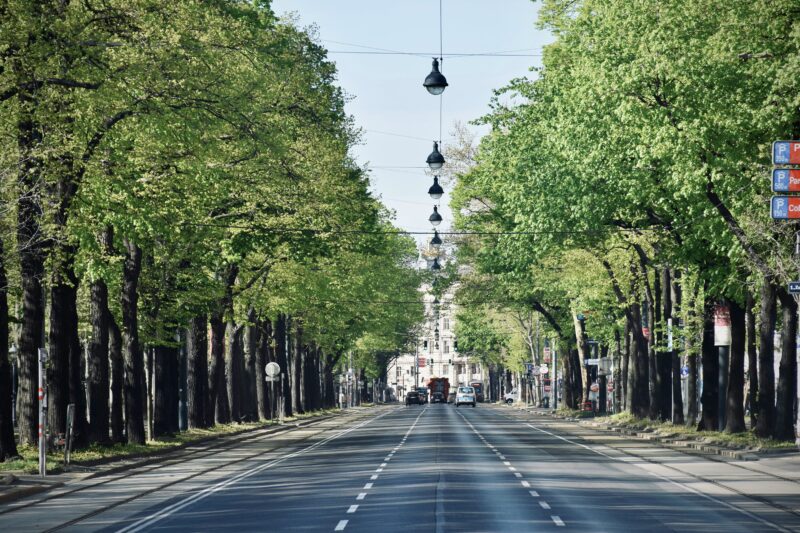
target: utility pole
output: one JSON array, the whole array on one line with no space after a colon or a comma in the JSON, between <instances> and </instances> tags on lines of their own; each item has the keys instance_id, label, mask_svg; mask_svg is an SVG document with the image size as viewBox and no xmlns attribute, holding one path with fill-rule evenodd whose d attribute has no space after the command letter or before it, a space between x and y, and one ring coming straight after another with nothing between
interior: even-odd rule
<instances>
[{"instance_id":1,"label":"utility pole","mask_svg":"<svg viewBox=\"0 0 800 533\"><path fill-rule=\"evenodd\" d=\"M553 362L553 366L551 382L551 391L553 395L552 407L554 411L557 410L558 405L558 401L559 385L557 359L558 361L557 348L557 343L553 342L552 345Z\"/></svg>"}]
</instances>

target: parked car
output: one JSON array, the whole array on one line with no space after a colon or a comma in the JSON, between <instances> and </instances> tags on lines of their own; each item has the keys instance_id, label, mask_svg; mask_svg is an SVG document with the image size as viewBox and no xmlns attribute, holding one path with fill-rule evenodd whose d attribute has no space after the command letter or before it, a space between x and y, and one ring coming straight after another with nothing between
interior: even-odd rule
<instances>
[{"instance_id":1,"label":"parked car","mask_svg":"<svg viewBox=\"0 0 800 533\"><path fill-rule=\"evenodd\" d=\"M476 396L475 389L472 387L462 386L457 388L455 402L456 408L463 404L470 404L473 408L476 407Z\"/></svg>"},{"instance_id":2,"label":"parked car","mask_svg":"<svg viewBox=\"0 0 800 533\"><path fill-rule=\"evenodd\" d=\"M406 406L413 404L421 405L420 394L416 391L411 391L406 394L405 403Z\"/></svg>"},{"instance_id":3,"label":"parked car","mask_svg":"<svg viewBox=\"0 0 800 533\"><path fill-rule=\"evenodd\" d=\"M518 400L518 392L516 388L515 388L510 392L505 394L503 398L504 402L508 404L510 404Z\"/></svg>"},{"instance_id":4,"label":"parked car","mask_svg":"<svg viewBox=\"0 0 800 533\"><path fill-rule=\"evenodd\" d=\"M443 393L441 392L434 392L431 397L431 403L445 403L445 399Z\"/></svg>"}]
</instances>

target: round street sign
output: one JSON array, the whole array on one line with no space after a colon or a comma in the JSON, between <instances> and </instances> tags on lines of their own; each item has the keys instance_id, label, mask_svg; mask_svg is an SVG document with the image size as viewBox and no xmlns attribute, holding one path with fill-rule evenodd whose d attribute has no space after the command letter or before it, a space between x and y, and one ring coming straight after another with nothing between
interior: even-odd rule
<instances>
[{"instance_id":1,"label":"round street sign","mask_svg":"<svg viewBox=\"0 0 800 533\"><path fill-rule=\"evenodd\" d=\"M267 376L272 377L277 377L280 373L280 367L276 362L271 362L266 365L265 370Z\"/></svg>"},{"instance_id":2,"label":"round street sign","mask_svg":"<svg viewBox=\"0 0 800 533\"><path fill-rule=\"evenodd\" d=\"M546 365L541 365L539 368L539 373L542 374L547 374L549 371L549 367Z\"/></svg>"}]
</instances>

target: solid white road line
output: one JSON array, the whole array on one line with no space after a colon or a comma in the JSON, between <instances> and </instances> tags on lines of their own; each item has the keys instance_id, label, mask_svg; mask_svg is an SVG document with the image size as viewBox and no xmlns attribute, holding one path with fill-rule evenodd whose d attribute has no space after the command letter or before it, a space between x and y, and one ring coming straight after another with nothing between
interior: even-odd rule
<instances>
[{"instance_id":1,"label":"solid white road line","mask_svg":"<svg viewBox=\"0 0 800 533\"><path fill-rule=\"evenodd\" d=\"M540 506L544 509L551 509L550 505L547 502L543 501L539 501Z\"/></svg>"},{"instance_id":2,"label":"solid white road line","mask_svg":"<svg viewBox=\"0 0 800 533\"><path fill-rule=\"evenodd\" d=\"M551 517L556 526L563 527L565 524L562 519L559 516L553 515Z\"/></svg>"},{"instance_id":3,"label":"solid white road line","mask_svg":"<svg viewBox=\"0 0 800 533\"><path fill-rule=\"evenodd\" d=\"M334 531L342 531L345 529L348 522L348 520L340 520L336 527Z\"/></svg>"},{"instance_id":4,"label":"solid white road line","mask_svg":"<svg viewBox=\"0 0 800 533\"><path fill-rule=\"evenodd\" d=\"M347 511L348 515L349 514L355 513L359 506L360 505L354 504L356 505L351 505Z\"/></svg>"}]
</instances>

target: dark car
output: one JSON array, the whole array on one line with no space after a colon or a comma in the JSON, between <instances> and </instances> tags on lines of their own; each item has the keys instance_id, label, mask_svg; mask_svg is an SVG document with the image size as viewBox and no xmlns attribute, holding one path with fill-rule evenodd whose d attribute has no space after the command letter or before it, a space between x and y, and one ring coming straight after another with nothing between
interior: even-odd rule
<instances>
[{"instance_id":1,"label":"dark car","mask_svg":"<svg viewBox=\"0 0 800 533\"><path fill-rule=\"evenodd\" d=\"M445 399L443 393L441 392L434 392L431 398L431 403L445 403Z\"/></svg>"},{"instance_id":2,"label":"dark car","mask_svg":"<svg viewBox=\"0 0 800 533\"><path fill-rule=\"evenodd\" d=\"M416 391L411 391L407 393L405 400L405 404L408 405L414 404L421 405L421 401L419 393Z\"/></svg>"},{"instance_id":3,"label":"dark car","mask_svg":"<svg viewBox=\"0 0 800 533\"><path fill-rule=\"evenodd\" d=\"M428 403L428 390L425 388L417 388L417 392L419 393L420 399L420 404L424 404Z\"/></svg>"}]
</instances>

